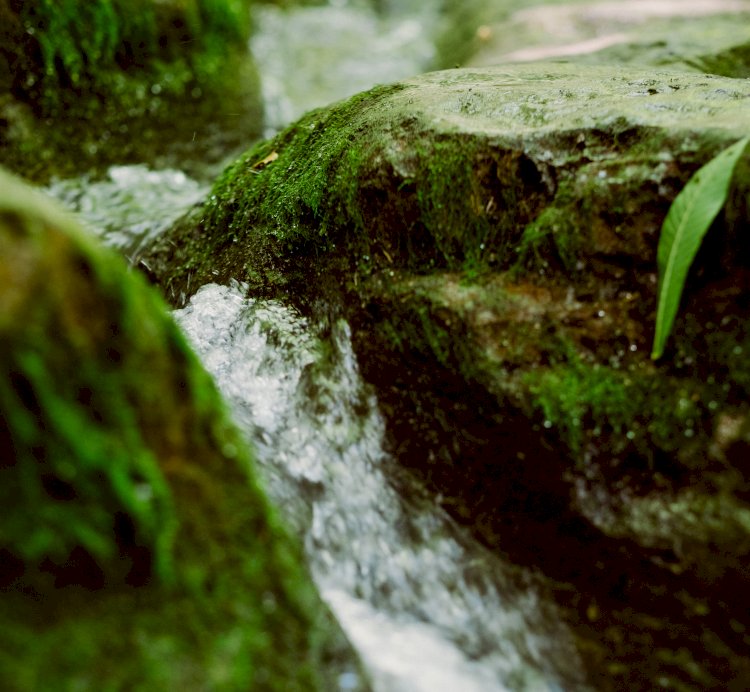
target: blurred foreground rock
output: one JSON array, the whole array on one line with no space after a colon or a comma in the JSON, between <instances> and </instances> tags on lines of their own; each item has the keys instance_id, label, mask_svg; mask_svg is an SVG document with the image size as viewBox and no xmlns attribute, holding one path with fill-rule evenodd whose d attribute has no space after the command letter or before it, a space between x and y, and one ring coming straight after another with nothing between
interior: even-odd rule
<instances>
[{"instance_id":1,"label":"blurred foreground rock","mask_svg":"<svg viewBox=\"0 0 750 692\"><path fill-rule=\"evenodd\" d=\"M302 563L301 551L284 530L257 483L249 451L230 422L219 395L156 295L116 257L101 249L50 202L0 170L0 500L4 509L0 532L0 680L4 690L113 689L209 689L336 690L341 673L358 673L358 665L336 623L321 603Z\"/></svg>"}]
</instances>

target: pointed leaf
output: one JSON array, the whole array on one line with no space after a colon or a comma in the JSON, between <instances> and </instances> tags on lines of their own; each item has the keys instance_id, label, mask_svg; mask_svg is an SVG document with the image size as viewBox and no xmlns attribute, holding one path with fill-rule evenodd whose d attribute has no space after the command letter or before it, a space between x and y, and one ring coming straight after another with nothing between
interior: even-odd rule
<instances>
[{"instance_id":1,"label":"pointed leaf","mask_svg":"<svg viewBox=\"0 0 750 692\"><path fill-rule=\"evenodd\" d=\"M673 325L688 272L702 240L713 221L725 203L734 168L743 151L750 141L750 137L746 137L724 150L695 173L675 199L662 226L657 255L657 262L659 274L659 284L655 334L651 358L658 359L662 354Z\"/></svg>"}]
</instances>

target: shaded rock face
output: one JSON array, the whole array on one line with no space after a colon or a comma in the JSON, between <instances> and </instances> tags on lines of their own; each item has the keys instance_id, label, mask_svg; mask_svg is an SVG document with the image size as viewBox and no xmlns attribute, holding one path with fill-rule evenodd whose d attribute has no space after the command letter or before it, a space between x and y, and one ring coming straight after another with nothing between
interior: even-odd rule
<instances>
[{"instance_id":1,"label":"shaded rock face","mask_svg":"<svg viewBox=\"0 0 750 692\"><path fill-rule=\"evenodd\" d=\"M107 0L26 3L4 0L0 6L0 163L28 178L44 181L55 175L70 175L90 170L100 171L115 162L146 161L158 165L180 165L201 170L224 159L240 142L259 134L262 116L257 75L247 48L250 26L250 3L246 0L190 0L186 2L166 2Z\"/></svg>"},{"instance_id":2,"label":"shaded rock face","mask_svg":"<svg viewBox=\"0 0 750 692\"><path fill-rule=\"evenodd\" d=\"M4 172L0 172L0 496L4 510L0 535L0 677L6 690L55 689L73 687L116 689L334 689L340 672L357 668L345 639L320 601L302 565L301 551L283 530L256 481L249 452L228 418L219 395L155 294L117 258L101 250L61 212Z\"/></svg>"},{"instance_id":3,"label":"shaded rock face","mask_svg":"<svg viewBox=\"0 0 750 692\"><path fill-rule=\"evenodd\" d=\"M550 593L566 611L597 689L742 689L750 679L746 613L733 599L748 586L748 490L743 465L748 449L748 247L749 154L739 164L729 201L708 236L692 271L668 353L658 364L649 359L656 295L656 248L659 230L670 203L698 167L750 129L750 88L744 80L627 68L543 63L434 73L374 90L326 110L311 113L272 140L254 147L221 176L204 207L178 224L144 259L176 304L204 282L240 278L260 292L284 296L307 310L341 310L350 319L363 373L376 387L388 423L392 450L400 465L413 471L459 521L495 550L548 576Z\"/></svg>"}]
</instances>

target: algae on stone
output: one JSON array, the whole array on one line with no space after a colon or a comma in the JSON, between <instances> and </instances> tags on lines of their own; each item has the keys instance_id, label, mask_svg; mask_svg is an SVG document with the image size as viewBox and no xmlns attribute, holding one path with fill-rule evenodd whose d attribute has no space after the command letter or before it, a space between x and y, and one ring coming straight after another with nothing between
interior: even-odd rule
<instances>
[{"instance_id":1,"label":"algae on stone","mask_svg":"<svg viewBox=\"0 0 750 692\"><path fill-rule=\"evenodd\" d=\"M0 409L1 491L4 513L0 536L0 679L7 690L130 689L333 689L340 674L358 667L340 630L320 601L303 564L301 550L284 529L259 486L248 449L233 425L212 381L198 363L155 292L48 201L0 171Z\"/></svg>"}]
</instances>

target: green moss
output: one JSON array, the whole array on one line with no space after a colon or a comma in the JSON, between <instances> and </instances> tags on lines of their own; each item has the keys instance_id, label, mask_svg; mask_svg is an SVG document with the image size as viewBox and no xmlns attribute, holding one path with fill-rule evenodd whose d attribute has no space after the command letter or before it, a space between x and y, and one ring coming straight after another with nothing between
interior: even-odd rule
<instances>
[{"instance_id":1,"label":"green moss","mask_svg":"<svg viewBox=\"0 0 750 692\"><path fill-rule=\"evenodd\" d=\"M690 448L707 444L711 429L712 412L716 410L721 389L712 382L700 384L690 380L657 374L646 362L635 362L625 369L585 361L573 351L549 367L529 371L522 376L533 405L541 414L544 425L562 440L577 459L586 445L598 455L605 453L614 457L628 451L643 460L646 467L653 469L656 458L672 458L674 463L678 451L689 452L680 456L680 463L687 468L703 468L711 462L703 456L695 457L689 453Z\"/></svg>"},{"instance_id":2,"label":"green moss","mask_svg":"<svg viewBox=\"0 0 750 692\"><path fill-rule=\"evenodd\" d=\"M169 294L187 294L188 275L195 288L213 277L247 279L255 289L268 289L267 274L281 265L287 276L311 271L311 265L299 258L314 258L317 263L343 256L359 276L390 268L448 268L476 276L489 266L508 265L516 256L514 248L525 222L534 217L548 194L533 161L515 152L488 146L486 141L460 136L441 137L420 129L419 121L407 111L395 117L389 100L406 86L394 85L375 88L330 108L310 113L271 140L255 145L221 175L201 213L178 225L167 239L158 242L147 261L156 268ZM294 264L284 260L296 256Z\"/></svg>"},{"instance_id":3,"label":"green moss","mask_svg":"<svg viewBox=\"0 0 750 692\"><path fill-rule=\"evenodd\" d=\"M270 141L261 143L252 148L222 175L214 187L207 209L206 229L217 232L227 231L239 238L249 223L260 222L265 230L287 246L304 246L310 242L325 249L328 229L332 224L351 215L356 183L360 170L375 147L375 143L355 141L361 109L367 106L377 109L379 99L400 88L392 86L378 88L353 97L344 106L326 111L314 111ZM363 220L355 215L354 222L358 226Z\"/></svg>"},{"instance_id":4,"label":"green moss","mask_svg":"<svg viewBox=\"0 0 750 692\"><path fill-rule=\"evenodd\" d=\"M214 161L236 145L238 138L257 136L261 118L257 76L246 49L251 19L247 0L190 0L186 2L99 0L92 2L46 0L36 3L24 3L16 12L5 6L0 9L10 28L0 35L0 53L5 53L13 66L8 95L0 99L0 141L5 145L0 159L4 165L32 179L45 180L52 175L70 175L89 168L98 171L114 162L151 161L168 153L175 159Z\"/></svg>"},{"instance_id":5,"label":"green moss","mask_svg":"<svg viewBox=\"0 0 750 692\"><path fill-rule=\"evenodd\" d=\"M574 357L569 362L541 371L532 371L525 377L534 404L543 414L545 427L554 427L571 450L578 454L581 449L585 431L597 430L600 435L603 430L611 434L622 435L641 411L642 399L636 395L631 380L622 374L603 366L586 364Z\"/></svg>"},{"instance_id":6,"label":"green moss","mask_svg":"<svg viewBox=\"0 0 750 692\"><path fill-rule=\"evenodd\" d=\"M583 246L583 233L579 225L580 221L573 209L566 207L550 206L536 219L526 226L517 248L518 258L514 268L516 274L523 272L535 273L550 267L550 263L558 264L562 270L571 276L577 273Z\"/></svg>"},{"instance_id":7,"label":"green moss","mask_svg":"<svg viewBox=\"0 0 750 692\"><path fill-rule=\"evenodd\" d=\"M368 157L375 150L375 143L356 142L360 119L355 115L365 107L377 110L380 98L401 87L381 87L354 97L343 107L311 112L272 140L256 144L220 176L202 210L181 222L170 235L157 243L147 260L159 276L169 298L178 302L189 294L188 283L196 289L208 280L246 279L261 291L271 285L284 256L294 248L305 255L322 256L339 241L343 223L349 222L342 230L360 243L365 256L373 242L362 230L367 215L358 206L357 182ZM310 268L300 261L298 269Z\"/></svg>"},{"instance_id":8,"label":"green moss","mask_svg":"<svg viewBox=\"0 0 750 692\"><path fill-rule=\"evenodd\" d=\"M479 143L471 140L448 139L436 141L429 146L423 145L420 155L426 166L419 173L416 188L421 223L427 228L442 256L443 262L450 266L463 261L472 264L480 263L483 251L490 243L492 231L490 223L483 207L481 181L475 169L480 165Z\"/></svg>"},{"instance_id":9,"label":"green moss","mask_svg":"<svg viewBox=\"0 0 750 692\"><path fill-rule=\"evenodd\" d=\"M373 337L366 349L393 352L407 362L432 363L438 372L444 369L461 377L470 386L478 386L495 396L500 411L513 407L547 430L547 436L574 458L594 457L603 463L623 458L648 473L666 464L675 477L710 467L713 461L704 451L711 441L717 412L730 410L745 398L740 361L746 345L742 338L711 330L696 352L683 353L670 373L656 367L618 327L633 318L619 311L632 309L629 297L621 307L611 304L613 325L606 325L607 313L578 304L555 289L513 282L508 275L485 274L466 282L461 274L435 272L425 275L383 271L361 286L363 304L376 305ZM720 371L732 367L727 382L704 370Z\"/></svg>"},{"instance_id":10,"label":"green moss","mask_svg":"<svg viewBox=\"0 0 750 692\"><path fill-rule=\"evenodd\" d=\"M10 177L0 173L0 418L0 445L5 452L0 469L0 493L5 519L0 530L0 589L0 676L8 690L139 689L255 689L284 690L333 689L341 669L357 669L344 638L320 601L304 567L300 547L290 538L258 485L250 452L236 430L215 387L186 344L157 295L118 258L98 247L61 213Z\"/></svg>"},{"instance_id":11,"label":"green moss","mask_svg":"<svg viewBox=\"0 0 750 692\"><path fill-rule=\"evenodd\" d=\"M2 377L0 381L0 403L5 412L16 463L5 470L2 494L7 516L1 533L2 545L25 560L36 561L46 557L64 559L74 547L81 546L102 562L110 561L118 552L112 533L112 520L117 512L124 512L137 528L139 540L152 551L158 573L167 574L176 526L171 498L149 441L144 439L134 400L156 404L159 394L132 381L132 373L148 367L151 351L128 349L132 331L138 329L164 344L165 340L183 363L188 359L187 348L149 294L125 291L112 277L120 275L119 264L82 243L81 249L68 254L66 278L49 260L64 247L63 239L48 234L37 218L25 217L17 201L11 198L14 183L3 181L2 216L4 258L3 283L10 286L10 307L0 315ZM52 304L35 298L42 287L23 273L23 262L31 257L50 272L43 280L61 281ZM111 324L102 323L103 315L85 331L85 313L92 299L78 296L95 285L111 314ZM67 338L73 351L55 347L59 338ZM15 259L21 264L19 268L8 266ZM80 305L65 304L68 297Z\"/></svg>"},{"instance_id":12,"label":"green moss","mask_svg":"<svg viewBox=\"0 0 750 692\"><path fill-rule=\"evenodd\" d=\"M209 86L209 79L220 76L222 62L230 55L230 51L246 42L249 32L249 8L245 0L192 0L186 3L156 3L140 0L135 3L118 0L97 0L93 2L41 0L23 5L20 16L26 30L37 42L40 60L37 73L25 75L26 86L32 85L31 95L43 116L54 115L61 109L80 108L81 92L94 96L126 99L130 91L135 95L150 83L148 78L172 76L159 82L159 92L183 94L188 79Z\"/></svg>"},{"instance_id":13,"label":"green moss","mask_svg":"<svg viewBox=\"0 0 750 692\"><path fill-rule=\"evenodd\" d=\"M457 325L444 322L436 311L436 307L427 295L418 295L411 297L406 310L398 308L395 304L390 305L387 318L378 323L376 340L403 354L417 353L443 367L465 371L471 362L470 358L465 358L472 353L471 345L457 338Z\"/></svg>"}]
</instances>

